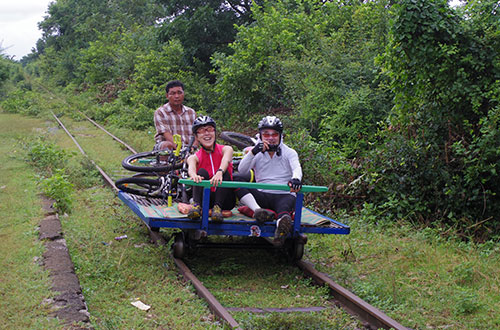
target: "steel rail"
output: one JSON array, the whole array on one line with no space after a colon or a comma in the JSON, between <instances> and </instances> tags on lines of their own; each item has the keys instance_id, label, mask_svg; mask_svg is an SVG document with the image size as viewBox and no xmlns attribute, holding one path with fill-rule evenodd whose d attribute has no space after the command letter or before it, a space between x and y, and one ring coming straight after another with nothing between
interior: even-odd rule
<instances>
[{"instance_id":1,"label":"steel rail","mask_svg":"<svg viewBox=\"0 0 500 330\"><path fill-rule=\"evenodd\" d=\"M322 286L327 284L333 297L340 303L343 308L351 314L356 316L366 323L368 328L377 329L381 328L386 329L406 330L409 329L386 315L381 311L363 300L346 289L336 283L324 273L317 271L311 263L301 260L296 262L297 266L302 269L305 274L312 278L314 282Z\"/></svg>"},{"instance_id":2,"label":"steel rail","mask_svg":"<svg viewBox=\"0 0 500 330\"><path fill-rule=\"evenodd\" d=\"M228 324L231 328L236 329L241 329L238 323L231 315L228 310L221 305L218 301L203 284L191 271L187 265L180 259L176 258L172 256L173 260L180 272L184 277L187 280L191 282L199 296L204 299L205 299L208 304L209 308L215 315L217 317ZM150 236L155 244L162 245L167 245L167 240L158 232L152 231L150 227L147 225L149 232Z\"/></svg>"},{"instance_id":3,"label":"steel rail","mask_svg":"<svg viewBox=\"0 0 500 330\"><path fill-rule=\"evenodd\" d=\"M221 319L225 321L231 328L236 329L241 329L238 323L231 315L218 301L206 287L202 283L190 270L186 264L180 259L174 257L174 261L182 275L192 283L196 290L199 296L206 300L208 304L211 311L217 316Z\"/></svg>"},{"instance_id":4,"label":"steel rail","mask_svg":"<svg viewBox=\"0 0 500 330\"><path fill-rule=\"evenodd\" d=\"M51 111L51 112L53 116L66 133L72 140L78 148L82 154L83 155L94 165L104 179L105 181L114 191L116 193L119 191L114 182L107 174L104 170L97 165L92 159L90 159L83 149L76 140L74 136L70 133L64 125L55 114Z\"/></svg>"},{"instance_id":5,"label":"steel rail","mask_svg":"<svg viewBox=\"0 0 500 330\"><path fill-rule=\"evenodd\" d=\"M77 111L82 115L89 121L97 127L104 131L107 134L115 140L123 145L130 151L135 154L137 153L133 148L123 141L108 131L102 126L93 120L81 111Z\"/></svg>"}]
</instances>

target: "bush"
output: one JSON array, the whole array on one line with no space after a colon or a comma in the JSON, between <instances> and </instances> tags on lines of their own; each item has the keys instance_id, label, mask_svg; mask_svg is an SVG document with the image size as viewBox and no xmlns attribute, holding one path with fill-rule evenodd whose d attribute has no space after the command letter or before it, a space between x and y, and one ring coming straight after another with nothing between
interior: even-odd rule
<instances>
[{"instance_id":1,"label":"bush","mask_svg":"<svg viewBox=\"0 0 500 330\"><path fill-rule=\"evenodd\" d=\"M4 99L0 103L1 108L5 111L9 113L20 113L23 109L27 109L30 105L30 100L24 96L26 96L24 91L18 89L12 92Z\"/></svg>"},{"instance_id":2,"label":"bush","mask_svg":"<svg viewBox=\"0 0 500 330\"><path fill-rule=\"evenodd\" d=\"M373 173L377 178L378 184L372 191L372 199L392 217L403 217L438 226L452 226L463 236L485 240L496 237L500 228L499 148L500 144L499 123L499 53L492 50L500 47L498 35L500 24L496 12L491 10L496 5L496 1L486 1L466 6L467 13L460 16L449 8L444 1L405 0L394 7L395 16L385 57L387 72L392 80L391 86L395 93L395 112L391 119L392 126L384 134L386 141L373 156Z\"/></svg>"},{"instance_id":3,"label":"bush","mask_svg":"<svg viewBox=\"0 0 500 330\"><path fill-rule=\"evenodd\" d=\"M70 179L71 183L78 189L83 189L92 187L98 185L102 183L102 179L100 174L94 165L89 159L85 157L77 162L73 161L69 161L65 169L65 173L67 174Z\"/></svg>"},{"instance_id":4,"label":"bush","mask_svg":"<svg viewBox=\"0 0 500 330\"><path fill-rule=\"evenodd\" d=\"M72 196L73 190L73 184L69 182L68 175L64 174L64 169L56 169L53 175L47 178L42 180L41 184L45 195L55 200L54 207L61 213L70 213L73 200Z\"/></svg>"},{"instance_id":5,"label":"bush","mask_svg":"<svg viewBox=\"0 0 500 330\"><path fill-rule=\"evenodd\" d=\"M285 136L284 142L297 151L303 172L303 180L305 184L325 186L323 185L329 185L329 191L319 198L313 194L305 196L310 204L315 207L326 212L335 212L342 208L350 210L360 202L365 194L366 186L359 178L363 176L364 168L354 160L347 159L341 149L337 144L323 141L316 141L308 134L306 130L302 129ZM287 125L285 120L285 127L292 127ZM285 132L290 130L285 128Z\"/></svg>"},{"instance_id":6,"label":"bush","mask_svg":"<svg viewBox=\"0 0 500 330\"><path fill-rule=\"evenodd\" d=\"M39 171L43 174L49 176L56 170L63 169L72 155L58 146L54 142L47 141L42 138L39 138L33 141L25 143L24 148L27 152L26 156L26 160L30 163Z\"/></svg>"},{"instance_id":7,"label":"bush","mask_svg":"<svg viewBox=\"0 0 500 330\"><path fill-rule=\"evenodd\" d=\"M137 129L144 129L153 125L153 113L158 107L167 102L165 95L165 86L168 81L176 79L180 80L184 83L186 91L185 104L193 108L197 111L210 111L214 104L211 89L206 79L195 75L182 61L184 50L178 41L172 40L159 51L152 50L148 53L138 57L134 73L126 89L122 90L116 100L106 105L96 116L117 125Z\"/></svg>"},{"instance_id":8,"label":"bush","mask_svg":"<svg viewBox=\"0 0 500 330\"><path fill-rule=\"evenodd\" d=\"M381 74L381 65L374 59L384 52L389 13L385 1L366 2L350 2L346 7L330 1L319 5L314 1L303 1L299 3L291 1L265 2L263 6L253 6L254 24L240 27L236 40L231 46L234 52L230 55L216 54L213 61L217 78L216 88L222 107L218 112L234 121L244 121L256 113L285 111L294 113L293 126L306 130L321 145L331 145L340 150L346 158L362 157L365 151L371 147L379 122L385 119L392 106L392 94Z\"/></svg>"},{"instance_id":9,"label":"bush","mask_svg":"<svg viewBox=\"0 0 500 330\"><path fill-rule=\"evenodd\" d=\"M310 15L306 12L315 6L311 2L307 1L296 6L286 1L268 2L262 7L255 5L251 9L256 22L250 25L239 27L236 41L230 45L234 53L231 55L215 54L213 58L214 72L217 76L216 88L224 111L238 117L243 118L250 114L274 107L290 106L290 101L283 97L285 84L284 80L283 61L290 58L300 57L309 46L315 44L321 32L318 28L322 25L317 21L321 15Z\"/></svg>"}]
</instances>

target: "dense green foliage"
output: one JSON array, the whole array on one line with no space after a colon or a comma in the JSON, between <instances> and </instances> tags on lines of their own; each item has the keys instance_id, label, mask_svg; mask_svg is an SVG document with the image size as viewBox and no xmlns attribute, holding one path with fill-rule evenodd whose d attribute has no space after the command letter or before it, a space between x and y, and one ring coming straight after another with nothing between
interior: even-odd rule
<instances>
[{"instance_id":1,"label":"dense green foliage","mask_svg":"<svg viewBox=\"0 0 500 330\"><path fill-rule=\"evenodd\" d=\"M385 1L372 2L362 5L356 1L345 5L334 2L324 4L313 1L288 1L269 2L266 6L254 10L255 24L240 28L238 39L232 46L234 53L229 56L219 55L215 60L219 82L216 87L220 95L224 111L229 111L236 116L242 117L249 113L260 113L269 109L283 108L293 110L293 116L312 136L330 144L336 144L353 156L360 147L364 148L376 131L377 123L387 115L391 105L389 92L381 86L377 76L380 70L372 60L383 51L388 14Z\"/></svg>"},{"instance_id":2,"label":"dense green foliage","mask_svg":"<svg viewBox=\"0 0 500 330\"><path fill-rule=\"evenodd\" d=\"M500 227L498 216L500 209L497 171L500 167L499 94L500 57L500 22L494 1L470 4L469 20L462 20L443 1L427 2L401 1L394 9L394 18L385 60L395 98L395 106L391 122L394 129L386 134L385 143L377 150L379 163L376 171L379 176L378 184L375 188L376 200L380 201L389 197L398 202L387 206L388 212L397 208L403 211L398 216L448 223L474 233L487 235L492 232L497 232ZM423 23L421 17L427 18Z\"/></svg>"},{"instance_id":3,"label":"dense green foliage","mask_svg":"<svg viewBox=\"0 0 500 330\"><path fill-rule=\"evenodd\" d=\"M229 0L225 1L217 0L172 0L165 1L167 17L172 18L167 24L163 24L159 33L161 41L166 42L172 39L176 39L180 41L185 51L184 58L187 63L196 67L196 70L204 75L208 75L210 68L210 62L212 54L216 52L227 52L229 43L233 42L237 31L236 25L246 24L252 21L250 8L253 2L260 4L261 0Z\"/></svg>"},{"instance_id":4,"label":"dense green foliage","mask_svg":"<svg viewBox=\"0 0 500 330\"><path fill-rule=\"evenodd\" d=\"M14 62L4 55L0 44L0 99L4 99L10 93L16 91L16 85L22 86L24 78L23 74L23 70L19 64Z\"/></svg>"},{"instance_id":5,"label":"dense green foliage","mask_svg":"<svg viewBox=\"0 0 500 330\"><path fill-rule=\"evenodd\" d=\"M101 35L119 31L122 26L129 28L139 25L146 28L154 24L157 20L165 15L161 4L154 0L134 0L130 1L118 0L105 2L97 0L80 1L76 0L60 0L52 2L48 8L48 14L39 26L42 31L42 37L37 43L37 48L43 70L52 77L57 84L65 85L75 80L81 82L77 74L82 61L80 52L87 48L91 42L97 40Z\"/></svg>"},{"instance_id":6,"label":"dense green foliage","mask_svg":"<svg viewBox=\"0 0 500 330\"><path fill-rule=\"evenodd\" d=\"M182 79L186 86L186 104L201 112L214 115L223 127L252 132L262 114L278 114L285 123L286 142L298 150L303 163L306 183L332 186L327 199L317 204L325 210L360 208L374 217L409 220L428 225L449 227L462 234L482 239L497 238L500 225L499 176L500 20L497 0L471 1L459 8L450 8L445 0L409 0L339 1L295 0L263 1L172 0L96 1L57 0L49 6L48 15L40 24L43 34L35 52L21 61L32 80L41 78L46 86L62 86L69 99L95 119L108 125L151 130L153 110L166 101L164 87L168 80ZM38 114L37 93L18 71L9 69L14 63L2 58L0 62L0 83L7 81L18 88L0 91L9 95L0 105L5 111Z\"/></svg>"},{"instance_id":7,"label":"dense green foliage","mask_svg":"<svg viewBox=\"0 0 500 330\"><path fill-rule=\"evenodd\" d=\"M0 57L0 86L4 84L8 79L10 75L9 68L9 62L5 59L2 57Z\"/></svg>"}]
</instances>

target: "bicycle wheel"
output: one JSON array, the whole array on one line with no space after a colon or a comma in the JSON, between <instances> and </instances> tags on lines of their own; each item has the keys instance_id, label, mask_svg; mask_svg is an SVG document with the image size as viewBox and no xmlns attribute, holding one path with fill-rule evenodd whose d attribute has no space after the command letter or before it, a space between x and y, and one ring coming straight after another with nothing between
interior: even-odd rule
<instances>
[{"instance_id":1,"label":"bicycle wheel","mask_svg":"<svg viewBox=\"0 0 500 330\"><path fill-rule=\"evenodd\" d=\"M162 158L170 159L170 155L160 156L159 157L158 152L154 151L144 152L131 155L125 158L122 162L122 166L126 169L131 171L142 172L167 172L172 170L172 164L167 161L162 160ZM183 160L179 159L177 163L174 164L174 169L178 169L182 167Z\"/></svg>"},{"instance_id":2,"label":"bicycle wheel","mask_svg":"<svg viewBox=\"0 0 500 330\"><path fill-rule=\"evenodd\" d=\"M149 197L162 197L163 192L161 191L162 185L160 179L149 179L142 177L130 177L126 178L123 178L116 181L115 184L117 188L124 192Z\"/></svg>"},{"instance_id":3,"label":"bicycle wheel","mask_svg":"<svg viewBox=\"0 0 500 330\"><path fill-rule=\"evenodd\" d=\"M241 149L243 149L249 146L251 146L255 145L255 139L249 136L240 133L228 131L222 131L220 137L221 139Z\"/></svg>"}]
</instances>

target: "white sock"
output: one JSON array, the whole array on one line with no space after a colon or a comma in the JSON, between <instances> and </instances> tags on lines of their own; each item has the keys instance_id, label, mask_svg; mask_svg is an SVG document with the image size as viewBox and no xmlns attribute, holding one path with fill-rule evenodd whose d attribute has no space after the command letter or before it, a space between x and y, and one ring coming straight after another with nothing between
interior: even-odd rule
<instances>
[{"instance_id":1,"label":"white sock","mask_svg":"<svg viewBox=\"0 0 500 330\"><path fill-rule=\"evenodd\" d=\"M260 208L260 207L257 203L253 195L249 193L250 194L247 194L241 198L240 197L240 202L242 203L251 209L255 212L256 209Z\"/></svg>"}]
</instances>

